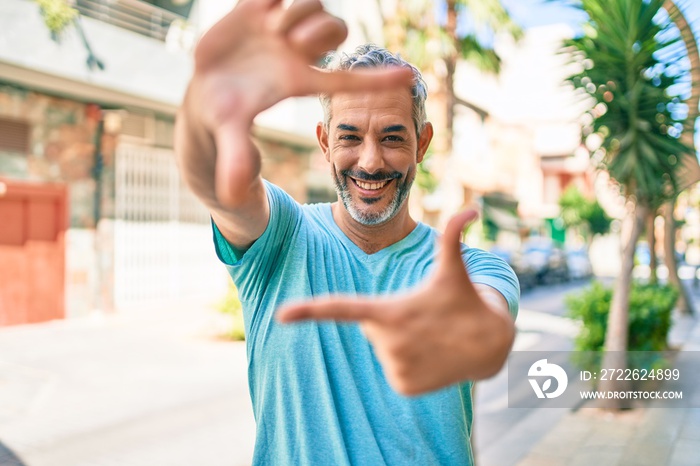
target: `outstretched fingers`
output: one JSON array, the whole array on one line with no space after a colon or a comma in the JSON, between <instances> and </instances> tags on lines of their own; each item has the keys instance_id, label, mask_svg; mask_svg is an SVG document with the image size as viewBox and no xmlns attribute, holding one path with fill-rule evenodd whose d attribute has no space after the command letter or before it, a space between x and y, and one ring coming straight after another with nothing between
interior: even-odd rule
<instances>
[{"instance_id":1,"label":"outstretched fingers","mask_svg":"<svg viewBox=\"0 0 700 466\"><path fill-rule=\"evenodd\" d=\"M250 34L251 28L260 28L264 25L261 23L271 10L281 9L282 0L240 0L234 8L207 31L200 39L194 52L195 64L198 70L204 69L214 64L223 56L230 52L232 44L240 42L242 38Z\"/></svg>"},{"instance_id":2,"label":"outstretched fingers","mask_svg":"<svg viewBox=\"0 0 700 466\"><path fill-rule=\"evenodd\" d=\"M323 11L314 13L310 16L305 18L288 32L286 39L296 52L304 56L309 63L317 62L321 58L328 52L335 49L346 39L348 32L345 22L338 18L330 15Z\"/></svg>"},{"instance_id":3,"label":"outstretched fingers","mask_svg":"<svg viewBox=\"0 0 700 466\"><path fill-rule=\"evenodd\" d=\"M410 88L413 83L413 72L407 67L393 67L379 70L328 71L316 69L310 69L308 77L304 82L303 88L299 90L301 94L311 94L315 93L330 94L342 92L365 92L378 91L403 87Z\"/></svg>"},{"instance_id":4,"label":"outstretched fingers","mask_svg":"<svg viewBox=\"0 0 700 466\"><path fill-rule=\"evenodd\" d=\"M323 6L320 0L296 0L277 18L275 18L275 24L271 24L271 28L283 34L287 34L294 26L310 16L324 11Z\"/></svg>"},{"instance_id":5,"label":"outstretched fingers","mask_svg":"<svg viewBox=\"0 0 700 466\"><path fill-rule=\"evenodd\" d=\"M289 323L307 320L325 320L358 322L381 319L386 309L381 304L381 300L375 300L340 298L329 298L288 305L277 311L276 319L282 323Z\"/></svg>"}]
</instances>

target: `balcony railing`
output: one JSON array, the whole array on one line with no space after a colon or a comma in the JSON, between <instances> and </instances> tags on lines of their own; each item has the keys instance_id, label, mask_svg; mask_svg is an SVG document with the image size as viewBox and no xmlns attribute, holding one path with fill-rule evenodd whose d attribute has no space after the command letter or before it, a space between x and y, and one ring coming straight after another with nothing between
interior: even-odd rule
<instances>
[{"instance_id":1,"label":"balcony railing","mask_svg":"<svg viewBox=\"0 0 700 466\"><path fill-rule=\"evenodd\" d=\"M185 18L172 12L138 0L75 0L75 8L84 16L92 18L159 40L164 41L171 23L177 20L185 21Z\"/></svg>"}]
</instances>

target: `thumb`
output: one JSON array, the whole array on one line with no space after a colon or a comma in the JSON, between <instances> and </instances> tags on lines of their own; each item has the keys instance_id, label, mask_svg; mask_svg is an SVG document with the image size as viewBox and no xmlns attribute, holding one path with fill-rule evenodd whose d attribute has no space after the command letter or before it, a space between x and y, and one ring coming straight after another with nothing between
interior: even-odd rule
<instances>
[{"instance_id":1,"label":"thumb","mask_svg":"<svg viewBox=\"0 0 700 466\"><path fill-rule=\"evenodd\" d=\"M214 133L217 153L215 183L217 199L224 205L229 205L235 204L236 200L244 198L260 170L260 161L249 135L250 127L242 119L231 116L219 124Z\"/></svg>"},{"instance_id":2,"label":"thumb","mask_svg":"<svg viewBox=\"0 0 700 466\"><path fill-rule=\"evenodd\" d=\"M461 249L461 234L465 227L475 221L478 217L478 213L474 210L465 210L453 216L449 221L442 236L441 241L439 258L441 264L454 265L458 263L461 268L464 268L462 260Z\"/></svg>"}]
</instances>

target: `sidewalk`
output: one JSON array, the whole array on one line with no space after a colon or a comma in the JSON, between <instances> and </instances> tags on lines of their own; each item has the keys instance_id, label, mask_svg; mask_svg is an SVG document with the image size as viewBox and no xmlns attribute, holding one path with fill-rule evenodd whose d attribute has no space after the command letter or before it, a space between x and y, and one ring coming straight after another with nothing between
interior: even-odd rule
<instances>
[{"instance_id":1,"label":"sidewalk","mask_svg":"<svg viewBox=\"0 0 700 466\"><path fill-rule=\"evenodd\" d=\"M247 385L247 367L244 344L218 341L214 336L221 331L221 315L211 310L181 306L176 309L125 313L99 318L55 322L0 329L0 466L236 466L250 464L255 431ZM560 465L631 466L700 465L700 408L690 409L646 409L611 415L586 408L573 413L558 409L543 409L523 420L505 436L498 428L490 432L477 425L476 434L496 439L489 453L480 458L479 466L555 466ZM683 348L678 360L700 349L700 320L676 319L670 340ZM694 406L700 406L700 370L683 370L683 397L695 394ZM546 339L551 342L557 332L569 337L572 330L555 319L537 316L541 322L529 321L549 330ZM697 359L688 361L691 369L698 367Z\"/></svg>"},{"instance_id":2,"label":"sidewalk","mask_svg":"<svg viewBox=\"0 0 700 466\"><path fill-rule=\"evenodd\" d=\"M584 408L568 413L552 426L546 435L529 449L529 453L516 464L522 466L700 466L700 408L645 408L615 414ZM700 321L685 317L676 319L670 340L681 347L675 365L685 365L679 385L673 387L674 390L682 390L685 399L691 398L691 406L700 406L700 371L698 367L698 355L689 352L700 352ZM696 294L695 297L696 307L700 308ZM501 466L493 463L488 466Z\"/></svg>"},{"instance_id":3,"label":"sidewalk","mask_svg":"<svg viewBox=\"0 0 700 466\"><path fill-rule=\"evenodd\" d=\"M122 313L103 317L53 322L0 329L0 466L189 466L198 464L210 466L237 466L250 464L255 432L247 384L247 366L244 343L216 340L222 329L221 316L214 310L182 306L178 308Z\"/></svg>"}]
</instances>

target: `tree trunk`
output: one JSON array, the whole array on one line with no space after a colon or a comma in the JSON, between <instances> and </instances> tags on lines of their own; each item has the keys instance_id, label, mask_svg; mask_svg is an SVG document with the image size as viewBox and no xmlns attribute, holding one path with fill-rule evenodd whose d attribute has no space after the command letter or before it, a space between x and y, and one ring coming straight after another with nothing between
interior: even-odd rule
<instances>
[{"instance_id":1,"label":"tree trunk","mask_svg":"<svg viewBox=\"0 0 700 466\"><path fill-rule=\"evenodd\" d=\"M621 270L614 287L613 296L607 323L607 329L605 339L605 351L602 367L608 369L626 369L627 364L626 357L629 327L628 321L629 307L629 298L632 282L632 276L635 248L647 216L648 208L641 204L631 207L625 218L626 231L622 231L622 257ZM623 380L605 380L600 381L600 391L622 391L627 390L628 382ZM602 400L600 406L609 410L627 409L630 405L628 399L620 399L613 398Z\"/></svg>"},{"instance_id":2,"label":"tree trunk","mask_svg":"<svg viewBox=\"0 0 700 466\"><path fill-rule=\"evenodd\" d=\"M655 228L654 224L656 216L656 212L654 210L650 210L649 214L646 221L646 230L647 238L650 254L650 258L649 269L650 267L649 283L655 285L658 283L657 270L658 262L657 264L656 247L656 243Z\"/></svg>"},{"instance_id":3,"label":"tree trunk","mask_svg":"<svg viewBox=\"0 0 700 466\"><path fill-rule=\"evenodd\" d=\"M689 298L686 289L678 275L678 266L676 258L675 242L676 231L674 213L673 215L675 201L669 201L663 206L664 216L664 261L668 271L668 282L679 290L679 296L676 305L677 309L683 314L692 315L694 312L692 302Z\"/></svg>"}]
</instances>

